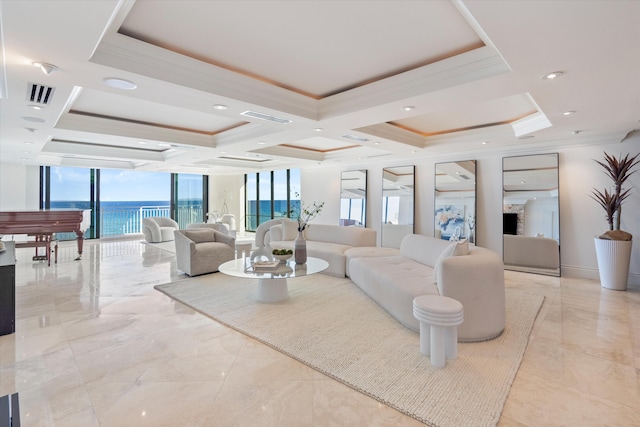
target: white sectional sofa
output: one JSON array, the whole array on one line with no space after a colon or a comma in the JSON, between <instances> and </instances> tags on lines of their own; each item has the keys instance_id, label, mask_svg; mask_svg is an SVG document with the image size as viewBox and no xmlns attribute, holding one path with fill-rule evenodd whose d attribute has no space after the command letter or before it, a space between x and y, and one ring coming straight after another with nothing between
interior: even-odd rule
<instances>
[{"instance_id":1,"label":"white sectional sofa","mask_svg":"<svg viewBox=\"0 0 640 427\"><path fill-rule=\"evenodd\" d=\"M554 239L541 237L505 234L503 242L504 262L506 266L515 266L536 269L545 269L557 271L560 267L559 260L559 243Z\"/></svg>"},{"instance_id":2,"label":"white sectional sofa","mask_svg":"<svg viewBox=\"0 0 640 427\"><path fill-rule=\"evenodd\" d=\"M450 297L461 302L464 308L464 322L458 328L458 341L480 341L496 338L505 327L505 299L504 268L501 258L495 253L487 249L470 245L465 246L427 236L412 234L403 238L399 251L395 253L387 248L355 248L347 251L349 277L361 289L400 322L412 330L419 331L419 322L413 316L413 299L419 295L432 294Z\"/></svg>"},{"instance_id":3,"label":"white sectional sofa","mask_svg":"<svg viewBox=\"0 0 640 427\"><path fill-rule=\"evenodd\" d=\"M354 247L368 247L376 245L377 234L375 230L361 227L315 224L310 224L303 232L307 242L307 256L321 258L329 263L329 268L322 273L340 277L346 277L346 260L345 251ZM294 241L298 234L296 221L287 219L269 221L260 225L256 231L256 247L260 248L266 245L273 249L294 249Z\"/></svg>"}]
</instances>

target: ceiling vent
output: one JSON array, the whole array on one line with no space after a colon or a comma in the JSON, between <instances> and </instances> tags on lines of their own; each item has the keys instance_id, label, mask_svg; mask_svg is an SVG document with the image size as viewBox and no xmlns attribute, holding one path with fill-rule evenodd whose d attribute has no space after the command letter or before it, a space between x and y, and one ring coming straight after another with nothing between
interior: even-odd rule
<instances>
[{"instance_id":1,"label":"ceiling vent","mask_svg":"<svg viewBox=\"0 0 640 427\"><path fill-rule=\"evenodd\" d=\"M227 160L243 161L247 162L260 163L269 161L272 159L264 158L254 158L237 156L228 155L224 156L221 156L217 158Z\"/></svg>"},{"instance_id":2,"label":"ceiling vent","mask_svg":"<svg viewBox=\"0 0 640 427\"><path fill-rule=\"evenodd\" d=\"M37 105L41 105L45 106L50 104L52 100L55 89L51 87L33 83L29 83L28 88L27 97L27 101L33 104Z\"/></svg>"},{"instance_id":3,"label":"ceiling vent","mask_svg":"<svg viewBox=\"0 0 640 427\"><path fill-rule=\"evenodd\" d=\"M360 142L365 142L369 141L369 139L361 137L354 135L348 134L344 134L346 135L342 135L343 138L352 140Z\"/></svg>"},{"instance_id":4,"label":"ceiling vent","mask_svg":"<svg viewBox=\"0 0 640 427\"><path fill-rule=\"evenodd\" d=\"M288 119L278 117L271 115L252 111L248 110L250 111L245 111L240 114L249 117L256 118L258 119L270 121L281 124L287 124L293 121Z\"/></svg>"},{"instance_id":5,"label":"ceiling vent","mask_svg":"<svg viewBox=\"0 0 640 427\"><path fill-rule=\"evenodd\" d=\"M460 174L459 177L465 180L469 180L470 178L469 176L462 174Z\"/></svg>"}]
</instances>

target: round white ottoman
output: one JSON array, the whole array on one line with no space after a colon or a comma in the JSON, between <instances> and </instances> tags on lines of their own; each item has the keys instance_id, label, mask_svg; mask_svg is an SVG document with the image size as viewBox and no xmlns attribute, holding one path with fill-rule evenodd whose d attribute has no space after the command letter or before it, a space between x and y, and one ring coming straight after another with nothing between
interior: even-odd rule
<instances>
[{"instance_id":1,"label":"round white ottoman","mask_svg":"<svg viewBox=\"0 0 640 427\"><path fill-rule=\"evenodd\" d=\"M423 295L413 299L413 315L420 323L420 352L425 355L430 355L431 364L436 367L441 368L445 366L447 358L451 360L457 358L457 326L463 322L463 307L460 302L452 298L436 295Z\"/></svg>"}]
</instances>

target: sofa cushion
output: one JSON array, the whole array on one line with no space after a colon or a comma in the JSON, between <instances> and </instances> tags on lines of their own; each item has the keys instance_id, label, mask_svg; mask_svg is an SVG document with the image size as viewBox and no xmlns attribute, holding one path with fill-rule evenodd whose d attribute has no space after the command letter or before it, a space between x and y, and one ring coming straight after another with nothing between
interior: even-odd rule
<instances>
[{"instance_id":1,"label":"sofa cushion","mask_svg":"<svg viewBox=\"0 0 640 427\"><path fill-rule=\"evenodd\" d=\"M415 331L419 331L419 323L413 315L412 309L413 299L417 296L429 294L438 295L438 287L432 283L433 268L424 265L402 256L389 256L387 257L360 257L350 259L349 268L351 280L383 308L404 325Z\"/></svg>"},{"instance_id":2,"label":"sofa cushion","mask_svg":"<svg viewBox=\"0 0 640 427\"><path fill-rule=\"evenodd\" d=\"M297 221L293 221L288 219L284 219L281 221L282 229L282 240L295 240L298 235L298 225Z\"/></svg>"},{"instance_id":3,"label":"sofa cushion","mask_svg":"<svg viewBox=\"0 0 640 427\"><path fill-rule=\"evenodd\" d=\"M310 224L305 231L305 238L309 241L325 242L353 246L376 246L376 240L377 234L375 230L361 227L349 227L319 224Z\"/></svg>"},{"instance_id":4,"label":"sofa cushion","mask_svg":"<svg viewBox=\"0 0 640 427\"><path fill-rule=\"evenodd\" d=\"M194 242L199 243L215 241L215 233L213 229L186 229L188 230L183 230L183 234L188 238Z\"/></svg>"},{"instance_id":5,"label":"sofa cushion","mask_svg":"<svg viewBox=\"0 0 640 427\"><path fill-rule=\"evenodd\" d=\"M346 276L349 276L349 263L352 258L363 257L379 257L396 256L400 254L400 250L396 248L384 247L353 247L348 249L344 252L346 259Z\"/></svg>"},{"instance_id":6,"label":"sofa cushion","mask_svg":"<svg viewBox=\"0 0 640 427\"><path fill-rule=\"evenodd\" d=\"M425 235L411 234L403 238L400 248L400 254L404 256L431 267L435 266L442 252L450 246L450 242Z\"/></svg>"}]
</instances>

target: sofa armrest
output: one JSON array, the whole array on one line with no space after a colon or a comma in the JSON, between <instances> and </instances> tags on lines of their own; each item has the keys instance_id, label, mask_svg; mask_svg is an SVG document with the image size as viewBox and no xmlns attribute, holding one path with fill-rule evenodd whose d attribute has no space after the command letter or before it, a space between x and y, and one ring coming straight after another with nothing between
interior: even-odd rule
<instances>
[{"instance_id":1,"label":"sofa armrest","mask_svg":"<svg viewBox=\"0 0 640 427\"><path fill-rule=\"evenodd\" d=\"M504 266L500 257L494 252L484 248L475 247L470 249L469 255L448 257L443 259L435 277L440 294L460 301L464 308L464 322L458 329L458 336L461 341L479 341L491 339L500 334L504 328L506 322L505 301Z\"/></svg>"},{"instance_id":2,"label":"sofa armrest","mask_svg":"<svg viewBox=\"0 0 640 427\"><path fill-rule=\"evenodd\" d=\"M174 230L174 240L176 251L176 256L178 268L184 271L189 271L184 269L186 269L189 262L190 256L195 253L196 249L196 243L183 234L182 230Z\"/></svg>"},{"instance_id":3,"label":"sofa armrest","mask_svg":"<svg viewBox=\"0 0 640 427\"><path fill-rule=\"evenodd\" d=\"M235 250L235 238L230 235L225 234L222 232L215 230L214 231L215 241L227 244L228 245L233 249Z\"/></svg>"},{"instance_id":4,"label":"sofa armrest","mask_svg":"<svg viewBox=\"0 0 640 427\"><path fill-rule=\"evenodd\" d=\"M162 236L161 232L160 225L150 218L143 218L143 233L149 242L162 242ZM145 233L145 227L148 230Z\"/></svg>"}]
</instances>

